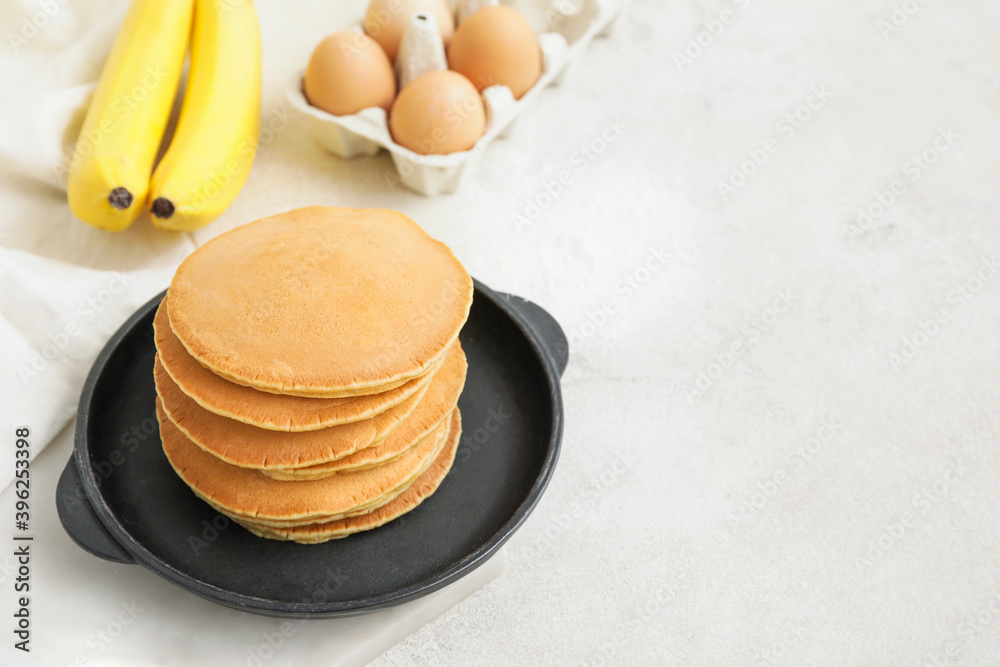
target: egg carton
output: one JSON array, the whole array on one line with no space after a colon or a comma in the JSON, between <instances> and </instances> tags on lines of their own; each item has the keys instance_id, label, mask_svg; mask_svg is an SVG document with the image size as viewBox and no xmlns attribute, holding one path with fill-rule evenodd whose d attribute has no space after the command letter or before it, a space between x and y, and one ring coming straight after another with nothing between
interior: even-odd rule
<instances>
[{"instance_id":1,"label":"egg carton","mask_svg":"<svg viewBox=\"0 0 1000 667\"><path fill-rule=\"evenodd\" d=\"M486 147L495 139L509 136L522 112L533 104L547 86L561 82L569 64L578 57L594 37L608 35L626 0L507 0L501 4L511 5L524 15L538 36L542 54L542 73L535 85L517 101L508 87L498 85L483 89L482 94L487 119L485 132L470 150L443 155L421 155L395 143L390 135L387 112L379 107L372 107L351 115L335 116L309 104L301 88L305 70L299 71L286 93L293 110L305 119L316 141L327 151L342 158L374 155L384 149L391 153L397 177L390 179L426 196L455 192L474 171Z\"/></svg>"}]
</instances>

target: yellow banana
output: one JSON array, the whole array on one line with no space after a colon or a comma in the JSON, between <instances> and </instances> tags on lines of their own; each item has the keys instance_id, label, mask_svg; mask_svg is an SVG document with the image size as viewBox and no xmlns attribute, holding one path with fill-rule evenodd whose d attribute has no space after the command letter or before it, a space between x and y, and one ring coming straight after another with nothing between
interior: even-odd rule
<instances>
[{"instance_id":1,"label":"yellow banana","mask_svg":"<svg viewBox=\"0 0 1000 667\"><path fill-rule=\"evenodd\" d=\"M192 22L193 0L134 0L105 64L68 165L68 199L71 210L80 219L96 227L117 231L127 228L141 212L145 203L154 162L169 118L181 74Z\"/></svg>"},{"instance_id":2,"label":"yellow banana","mask_svg":"<svg viewBox=\"0 0 1000 667\"><path fill-rule=\"evenodd\" d=\"M250 0L195 0L190 69L187 88L176 132L165 155L155 171L151 182L149 198L154 224L162 228L180 231L191 231L202 227L220 215L233 201L246 179L256 153L260 118L261 60L259 29L255 8Z\"/></svg>"}]
</instances>

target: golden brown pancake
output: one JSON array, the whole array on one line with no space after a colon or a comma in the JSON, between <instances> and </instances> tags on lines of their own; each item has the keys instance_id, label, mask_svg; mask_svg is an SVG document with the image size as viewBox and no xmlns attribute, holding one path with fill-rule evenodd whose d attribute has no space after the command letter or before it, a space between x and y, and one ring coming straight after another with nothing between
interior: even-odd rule
<instances>
[{"instance_id":1,"label":"golden brown pancake","mask_svg":"<svg viewBox=\"0 0 1000 667\"><path fill-rule=\"evenodd\" d=\"M455 408L464 386L467 369L466 361L460 343L456 342L441 369L434 377L419 404L400 426L391 432L384 440L345 456L322 463L305 466L267 466L263 472L272 478L284 480L316 479L345 471L362 469L386 463L402 455L437 428Z\"/></svg>"},{"instance_id":2,"label":"golden brown pancake","mask_svg":"<svg viewBox=\"0 0 1000 667\"><path fill-rule=\"evenodd\" d=\"M346 518L363 515L393 500L402 493L432 464L436 454L426 459L424 464L412 472L411 476L401 484L391 491L369 501L342 515L325 519L307 518L283 519L273 519L247 516L234 513L207 499L205 500L217 510L242 523L252 523L260 527L273 528L288 528L312 524L318 521L330 521L341 518ZM441 433L436 432L420 443L417 447L429 448L438 453L446 444L451 422L450 417L442 426Z\"/></svg>"},{"instance_id":3,"label":"golden brown pancake","mask_svg":"<svg viewBox=\"0 0 1000 667\"><path fill-rule=\"evenodd\" d=\"M262 469L275 468L288 469L323 464L343 458L395 436L391 447L400 453L423 439L455 406L464 384L467 365L461 345L456 343L429 384L401 404L369 420L334 426L319 430L293 433L261 429L214 414L202 408L179 389L157 360L154 369L157 392L168 417L195 444L228 463L242 467ZM317 473L332 474L342 467L358 467L349 465L315 471L310 477L315 478Z\"/></svg>"},{"instance_id":4,"label":"golden brown pancake","mask_svg":"<svg viewBox=\"0 0 1000 667\"><path fill-rule=\"evenodd\" d=\"M268 527L245 519L236 519L252 533L269 539L290 540L305 544L314 544L345 537L357 532L373 529L393 520L414 509L436 491L452 467L461 435L461 418L457 408L450 417L451 424L446 443L429 468L393 500L367 513L353 517L295 527L283 528Z\"/></svg>"},{"instance_id":5,"label":"golden brown pancake","mask_svg":"<svg viewBox=\"0 0 1000 667\"><path fill-rule=\"evenodd\" d=\"M347 473L316 481L283 482L270 479L258 471L234 466L215 457L191 442L167 417L157 398L157 413L164 452L175 471L198 496L229 516L277 527L323 521L331 521L366 512L393 500L401 493L433 463L443 445L430 438L405 456L385 465L352 473Z\"/></svg>"},{"instance_id":6,"label":"golden brown pancake","mask_svg":"<svg viewBox=\"0 0 1000 667\"><path fill-rule=\"evenodd\" d=\"M326 398L364 395L387 391L427 372L456 339L468 315L473 289L471 278L447 246L431 238L407 216L389 210L310 207L258 220L213 238L189 256L178 269L169 288L171 328L194 359L230 381L270 392Z\"/></svg>"},{"instance_id":7,"label":"golden brown pancake","mask_svg":"<svg viewBox=\"0 0 1000 667\"><path fill-rule=\"evenodd\" d=\"M447 436L447 428L450 421L450 413L425 435L418 440L409 443L403 438L397 438L391 443L389 438L382 442L337 460L322 464L299 468L267 469L260 470L267 476L277 480L292 481L319 479L346 472L351 472L381 465L402 456L421 443L425 437L441 439Z\"/></svg>"},{"instance_id":8,"label":"golden brown pancake","mask_svg":"<svg viewBox=\"0 0 1000 667\"><path fill-rule=\"evenodd\" d=\"M155 341L161 363L164 369L184 393L210 412L261 428L293 432L313 430L368 419L400 404L428 383L432 374L440 364L423 375L386 392L364 396L326 399L273 394L230 382L203 366L190 356L170 327L168 317L168 301L165 297L157 310L154 320Z\"/></svg>"},{"instance_id":9,"label":"golden brown pancake","mask_svg":"<svg viewBox=\"0 0 1000 667\"><path fill-rule=\"evenodd\" d=\"M154 363L154 377L158 396L169 419L193 442L215 456L231 464L246 468L291 467L319 464L343 457L382 441L412 413L429 387L425 387L399 405L368 420L334 426L318 430L298 432L271 431L235 421L208 411L184 394L165 371L158 358Z\"/></svg>"}]
</instances>

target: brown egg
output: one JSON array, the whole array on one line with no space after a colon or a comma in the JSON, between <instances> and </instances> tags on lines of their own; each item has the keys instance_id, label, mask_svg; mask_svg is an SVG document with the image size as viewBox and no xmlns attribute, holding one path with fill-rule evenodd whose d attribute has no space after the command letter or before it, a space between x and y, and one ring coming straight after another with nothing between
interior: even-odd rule
<instances>
[{"instance_id":1,"label":"brown egg","mask_svg":"<svg viewBox=\"0 0 1000 667\"><path fill-rule=\"evenodd\" d=\"M405 86L396 99L390 113L390 129L395 142L419 154L447 154L470 149L485 131L486 119L485 109L481 96L473 84L461 74L448 70L426 72Z\"/></svg>"},{"instance_id":2,"label":"brown egg","mask_svg":"<svg viewBox=\"0 0 1000 667\"><path fill-rule=\"evenodd\" d=\"M446 0L371 0L363 22L364 31L382 46L391 61L395 62L404 32L413 14L419 12L427 12L435 16L442 39L445 45L449 44L454 31L454 18Z\"/></svg>"},{"instance_id":3,"label":"brown egg","mask_svg":"<svg viewBox=\"0 0 1000 667\"><path fill-rule=\"evenodd\" d=\"M344 31L327 36L314 50L307 67L303 84L305 94L310 104L334 115L350 115L370 107L381 107L388 111L396 92L396 81L392 65L382 48L372 39L361 33L350 31Z\"/></svg>"},{"instance_id":4,"label":"brown egg","mask_svg":"<svg viewBox=\"0 0 1000 667\"><path fill-rule=\"evenodd\" d=\"M520 99L540 77L542 61L538 39L527 20L516 10L507 6L500 5L481 8L463 20L455 32L448 50L449 67L470 79L480 91L493 85L507 85L516 99Z\"/></svg>"}]
</instances>

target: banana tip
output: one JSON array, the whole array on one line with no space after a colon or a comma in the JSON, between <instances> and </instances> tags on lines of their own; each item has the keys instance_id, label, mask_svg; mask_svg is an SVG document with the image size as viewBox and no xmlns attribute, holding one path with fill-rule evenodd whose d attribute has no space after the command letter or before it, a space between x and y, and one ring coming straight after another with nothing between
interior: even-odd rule
<instances>
[{"instance_id":1,"label":"banana tip","mask_svg":"<svg viewBox=\"0 0 1000 667\"><path fill-rule=\"evenodd\" d=\"M124 187L117 187L112 190L108 196L109 205L118 210L125 210L133 203L133 195Z\"/></svg>"},{"instance_id":2,"label":"banana tip","mask_svg":"<svg viewBox=\"0 0 1000 667\"><path fill-rule=\"evenodd\" d=\"M163 219L168 219L173 215L175 208L173 204L167 199L163 197L159 197L152 202L151 211L156 217Z\"/></svg>"}]
</instances>

